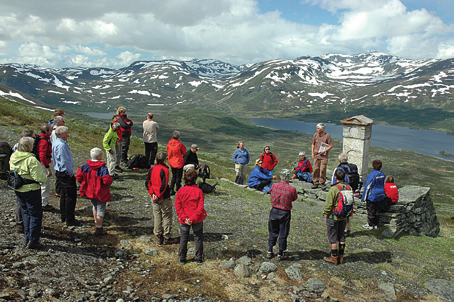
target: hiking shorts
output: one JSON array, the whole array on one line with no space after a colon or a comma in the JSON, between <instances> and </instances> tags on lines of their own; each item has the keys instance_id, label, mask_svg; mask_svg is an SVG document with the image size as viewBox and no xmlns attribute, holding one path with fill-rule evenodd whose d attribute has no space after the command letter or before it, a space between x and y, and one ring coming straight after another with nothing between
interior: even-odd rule
<instances>
[{"instance_id":1,"label":"hiking shorts","mask_svg":"<svg viewBox=\"0 0 454 302\"><path fill-rule=\"evenodd\" d=\"M337 221L330 218L326 218L327 235L329 243L332 244L339 242L345 242L345 236L344 231L347 223L347 219Z\"/></svg>"},{"instance_id":2,"label":"hiking shorts","mask_svg":"<svg viewBox=\"0 0 454 302\"><path fill-rule=\"evenodd\" d=\"M93 205L93 211L97 212L97 216L104 217L105 213L106 205L108 203L104 202L101 202L95 199L91 199L91 201Z\"/></svg>"}]
</instances>

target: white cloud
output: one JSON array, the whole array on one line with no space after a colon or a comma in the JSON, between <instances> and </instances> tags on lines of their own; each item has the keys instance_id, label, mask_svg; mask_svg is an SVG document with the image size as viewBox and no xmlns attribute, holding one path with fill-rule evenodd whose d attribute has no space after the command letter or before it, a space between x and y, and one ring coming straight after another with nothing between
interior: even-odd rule
<instances>
[{"instance_id":1,"label":"white cloud","mask_svg":"<svg viewBox=\"0 0 454 302\"><path fill-rule=\"evenodd\" d=\"M140 54L134 54L128 51L125 51L118 55L117 58L121 60L117 63L117 65L124 66L130 65L132 63L140 59Z\"/></svg>"}]
</instances>

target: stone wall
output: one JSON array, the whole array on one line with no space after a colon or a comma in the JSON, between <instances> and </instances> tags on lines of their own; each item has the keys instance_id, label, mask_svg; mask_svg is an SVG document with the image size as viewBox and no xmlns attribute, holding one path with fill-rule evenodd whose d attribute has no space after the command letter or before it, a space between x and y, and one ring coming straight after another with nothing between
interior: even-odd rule
<instances>
[{"instance_id":1,"label":"stone wall","mask_svg":"<svg viewBox=\"0 0 454 302\"><path fill-rule=\"evenodd\" d=\"M384 235L391 237L396 236L401 233L407 233L411 235L425 235L431 237L437 237L440 230L440 225L436 213L435 208L431 200L430 193L430 188L426 187L410 186L401 186L399 189L400 200L396 204L392 206L388 212L381 214L380 219L380 227L384 229ZM327 192L318 189L314 190L311 189L312 184L298 181L293 181L292 185L297 188L298 192L302 196L304 200L326 201ZM359 200L355 200L355 211L354 216L362 215L367 216L366 205Z\"/></svg>"}]
</instances>

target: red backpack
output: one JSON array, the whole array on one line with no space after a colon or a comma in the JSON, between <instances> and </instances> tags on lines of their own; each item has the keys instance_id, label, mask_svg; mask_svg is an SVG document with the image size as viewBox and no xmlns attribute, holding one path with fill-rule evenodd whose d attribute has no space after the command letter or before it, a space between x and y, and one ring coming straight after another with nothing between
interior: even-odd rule
<instances>
[{"instance_id":1,"label":"red backpack","mask_svg":"<svg viewBox=\"0 0 454 302\"><path fill-rule=\"evenodd\" d=\"M353 208L354 200L353 193L350 186L346 184L346 188L344 190L341 185L336 184L335 187L339 189L338 199L338 203L336 207L333 209L333 213L336 217L341 218L346 218L353 215Z\"/></svg>"}]
</instances>

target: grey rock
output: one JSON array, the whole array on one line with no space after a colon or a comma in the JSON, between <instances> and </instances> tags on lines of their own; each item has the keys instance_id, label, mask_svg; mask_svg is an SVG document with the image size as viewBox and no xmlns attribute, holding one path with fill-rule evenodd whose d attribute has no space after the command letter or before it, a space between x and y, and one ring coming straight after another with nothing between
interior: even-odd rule
<instances>
[{"instance_id":1,"label":"grey rock","mask_svg":"<svg viewBox=\"0 0 454 302\"><path fill-rule=\"evenodd\" d=\"M217 259L222 258L223 254L219 249L215 248L211 248L204 252L205 257L208 259Z\"/></svg>"},{"instance_id":2,"label":"grey rock","mask_svg":"<svg viewBox=\"0 0 454 302\"><path fill-rule=\"evenodd\" d=\"M301 272L300 269L294 266L289 266L289 267L285 269L285 271L288 277L292 280L301 280L302 278L303 277Z\"/></svg>"},{"instance_id":3,"label":"grey rock","mask_svg":"<svg viewBox=\"0 0 454 302\"><path fill-rule=\"evenodd\" d=\"M120 243L123 248L128 249L132 249L132 245L126 240L121 240Z\"/></svg>"},{"instance_id":4,"label":"grey rock","mask_svg":"<svg viewBox=\"0 0 454 302\"><path fill-rule=\"evenodd\" d=\"M393 300L396 300L397 298L395 292L394 285L391 283L381 283L378 287L385 292L386 296L387 296Z\"/></svg>"},{"instance_id":5,"label":"grey rock","mask_svg":"<svg viewBox=\"0 0 454 302\"><path fill-rule=\"evenodd\" d=\"M247 265L251 265L252 263L252 259L250 257L246 256L244 256L240 257L237 261L237 263Z\"/></svg>"},{"instance_id":6,"label":"grey rock","mask_svg":"<svg viewBox=\"0 0 454 302\"><path fill-rule=\"evenodd\" d=\"M263 262L260 267L259 271L265 273L273 272L277 270L277 266L274 263L270 262Z\"/></svg>"},{"instance_id":7,"label":"grey rock","mask_svg":"<svg viewBox=\"0 0 454 302\"><path fill-rule=\"evenodd\" d=\"M154 248L150 249L148 249L144 250L144 254L151 256L157 256L159 253L158 249Z\"/></svg>"},{"instance_id":8,"label":"grey rock","mask_svg":"<svg viewBox=\"0 0 454 302\"><path fill-rule=\"evenodd\" d=\"M304 285L308 291L318 293L316 292L321 292L325 290L326 289L326 285L320 280L316 278L309 278L304 284Z\"/></svg>"},{"instance_id":9,"label":"grey rock","mask_svg":"<svg viewBox=\"0 0 454 302\"><path fill-rule=\"evenodd\" d=\"M232 259L229 260L221 263L220 266L223 269L231 269L235 268L236 265L234 260Z\"/></svg>"},{"instance_id":10,"label":"grey rock","mask_svg":"<svg viewBox=\"0 0 454 302\"><path fill-rule=\"evenodd\" d=\"M115 256L118 257L126 257L128 253L122 248L117 248L115 251Z\"/></svg>"},{"instance_id":11,"label":"grey rock","mask_svg":"<svg viewBox=\"0 0 454 302\"><path fill-rule=\"evenodd\" d=\"M244 278L249 277L253 274L252 273L251 269L247 266L243 264L239 264L235 267L234 272L235 276L239 277L240 278Z\"/></svg>"},{"instance_id":12,"label":"grey rock","mask_svg":"<svg viewBox=\"0 0 454 302\"><path fill-rule=\"evenodd\" d=\"M147 243L149 243L151 240L151 236L143 235L136 239L138 242Z\"/></svg>"},{"instance_id":13,"label":"grey rock","mask_svg":"<svg viewBox=\"0 0 454 302\"><path fill-rule=\"evenodd\" d=\"M272 280L278 277L278 275L276 273L272 272L270 273L266 276L267 281L268 280Z\"/></svg>"},{"instance_id":14,"label":"grey rock","mask_svg":"<svg viewBox=\"0 0 454 302\"><path fill-rule=\"evenodd\" d=\"M425 282L425 287L434 294L439 296L447 300L448 301L454 301L454 281L451 281L443 279L426 279Z\"/></svg>"},{"instance_id":15,"label":"grey rock","mask_svg":"<svg viewBox=\"0 0 454 302\"><path fill-rule=\"evenodd\" d=\"M382 233L383 236L389 238L391 238L395 235L393 234L397 231L395 229L387 228L385 228Z\"/></svg>"}]
</instances>

